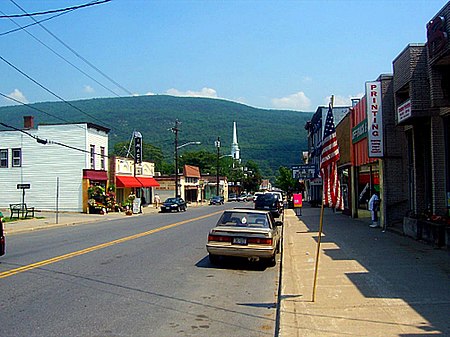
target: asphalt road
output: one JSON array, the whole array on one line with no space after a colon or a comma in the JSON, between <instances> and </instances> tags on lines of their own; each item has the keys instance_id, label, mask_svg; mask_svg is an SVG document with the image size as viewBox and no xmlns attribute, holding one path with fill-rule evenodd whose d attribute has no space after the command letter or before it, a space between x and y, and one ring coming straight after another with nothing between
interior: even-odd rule
<instances>
[{"instance_id":1,"label":"asphalt road","mask_svg":"<svg viewBox=\"0 0 450 337\"><path fill-rule=\"evenodd\" d=\"M188 336L274 336L279 266L268 268L259 264L236 260L230 260L219 266L210 265L205 247L207 232L216 222L222 210L232 205L191 208L186 212L132 217L121 220L94 223L26 233L9 237L8 244L8 254L0 258L0 337L16 336Z\"/></svg>"}]
</instances>

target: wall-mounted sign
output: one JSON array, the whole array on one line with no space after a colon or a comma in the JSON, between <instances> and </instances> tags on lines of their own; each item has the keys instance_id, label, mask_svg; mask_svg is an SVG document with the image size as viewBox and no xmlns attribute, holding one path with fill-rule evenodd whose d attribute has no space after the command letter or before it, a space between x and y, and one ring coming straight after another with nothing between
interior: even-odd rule
<instances>
[{"instance_id":1,"label":"wall-mounted sign","mask_svg":"<svg viewBox=\"0 0 450 337\"><path fill-rule=\"evenodd\" d=\"M137 164L141 164L142 162L142 136L140 132L136 132L135 130L134 135L135 154L135 163Z\"/></svg>"},{"instance_id":2,"label":"wall-mounted sign","mask_svg":"<svg viewBox=\"0 0 450 337\"><path fill-rule=\"evenodd\" d=\"M383 132L382 111L381 82L378 81L374 82L366 82L366 106L367 110L368 136L368 158L382 158L384 155Z\"/></svg>"},{"instance_id":3,"label":"wall-mounted sign","mask_svg":"<svg viewBox=\"0 0 450 337\"><path fill-rule=\"evenodd\" d=\"M315 164L306 164L302 165L292 166L292 175L294 179L310 179L316 177L317 177L317 169Z\"/></svg>"},{"instance_id":4,"label":"wall-mounted sign","mask_svg":"<svg viewBox=\"0 0 450 337\"><path fill-rule=\"evenodd\" d=\"M400 105L397 109L397 119L398 123L400 123L409 118L410 116L411 118L411 100L407 100L407 101Z\"/></svg>"},{"instance_id":5,"label":"wall-mounted sign","mask_svg":"<svg viewBox=\"0 0 450 337\"><path fill-rule=\"evenodd\" d=\"M352 143L354 144L367 137L367 119L364 120L354 127L352 129Z\"/></svg>"}]
</instances>

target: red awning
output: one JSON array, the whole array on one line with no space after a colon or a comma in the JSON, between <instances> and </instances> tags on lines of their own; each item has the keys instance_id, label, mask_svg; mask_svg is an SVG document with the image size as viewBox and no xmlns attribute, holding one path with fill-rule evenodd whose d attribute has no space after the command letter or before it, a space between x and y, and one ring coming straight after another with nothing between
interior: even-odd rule
<instances>
[{"instance_id":1,"label":"red awning","mask_svg":"<svg viewBox=\"0 0 450 337\"><path fill-rule=\"evenodd\" d=\"M83 177L84 179L88 179L94 181L107 181L108 179L107 173L106 171L96 170L84 169L83 172Z\"/></svg>"},{"instance_id":2,"label":"red awning","mask_svg":"<svg viewBox=\"0 0 450 337\"><path fill-rule=\"evenodd\" d=\"M142 185L140 186L145 187L159 187L160 185L154 178L146 177L136 177L136 178Z\"/></svg>"},{"instance_id":3,"label":"red awning","mask_svg":"<svg viewBox=\"0 0 450 337\"><path fill-rule=\"evenodd\" d=\"M142 184L133 176L116 176L116 186L121 188L126 187L131 187L129 188L136 187L142 187Z\"/></svg>"}]
</instances>

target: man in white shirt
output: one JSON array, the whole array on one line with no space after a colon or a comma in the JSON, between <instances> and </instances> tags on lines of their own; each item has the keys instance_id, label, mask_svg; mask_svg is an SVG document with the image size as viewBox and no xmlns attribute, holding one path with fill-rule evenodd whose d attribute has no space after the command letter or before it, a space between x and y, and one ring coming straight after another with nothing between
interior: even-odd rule
<instances>
[{"instance_id":1,"label":"man in white shirt","mask_svg":"<svg viewBox=\"0 0 450 337\"><path fill-rule=\"evenodd\" d=\"M379 227L378 220L378 213L380 200L377 192L374 192L371 197L369 201L368 206L369 211L371 211L371 216L372 224L369 226L373 228Z\"/></svg>"}]
</instances>

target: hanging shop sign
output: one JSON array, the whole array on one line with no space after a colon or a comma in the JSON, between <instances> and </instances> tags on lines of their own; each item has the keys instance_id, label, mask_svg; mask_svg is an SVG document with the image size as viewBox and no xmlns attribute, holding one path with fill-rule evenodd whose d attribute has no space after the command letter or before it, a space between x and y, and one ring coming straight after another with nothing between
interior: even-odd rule
<instances>
[{"instance_id":1,"label":"hanging shop sign","mask_svg":"<svg viewBox=\"0 0 450 337\"><path fill-rule=\"evenodd\" d=\"M366 102L368 130L368 158L382 158L384 155L383 133L382 112L381 82L377 81L375 82L366 82Z\"/></svg>"},{"instance_id":2,"label":"hanging shop sign","mask_svg":"<svg viewBox=\"0 0 450 337\"><path fill-rule=\"evenodd\" d=\"M135 155L135 163L137 164L141 164L142 162L142 136L140 132L135 131L134 134Z\"/></svg>"}]
</instances>

